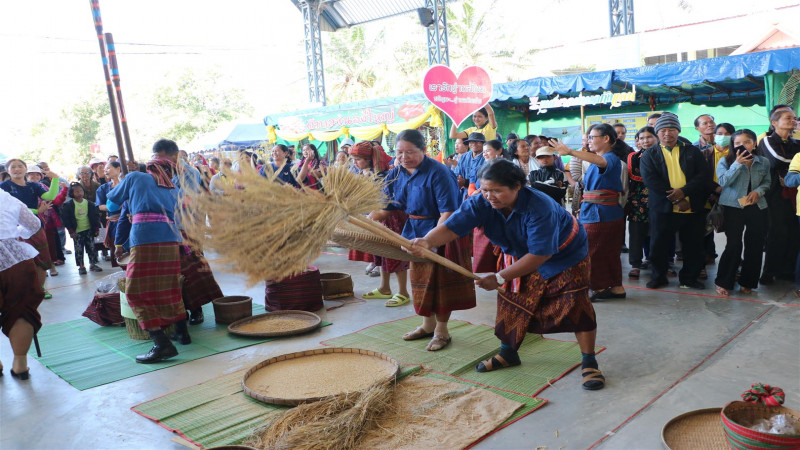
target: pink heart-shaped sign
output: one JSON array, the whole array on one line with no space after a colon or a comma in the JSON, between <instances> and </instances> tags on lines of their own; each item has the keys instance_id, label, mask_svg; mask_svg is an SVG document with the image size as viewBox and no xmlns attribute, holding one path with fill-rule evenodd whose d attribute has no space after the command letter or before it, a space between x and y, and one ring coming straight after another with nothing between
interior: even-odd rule
<instances>
[{"instance_id":1,"label":"pink heart-shaped sign","mask_svg":"<svg viewBox=\"0 0 800 450\"><path fill-rule=\"evenodd\" d=\"M483 68L476 66L468 66L456 77L454 73L449 67L442 65L436 65L429 68L423 79L423 90L429 101L445 113L458 126L468 117L488 103L492 93L492 85L489 75Z\"/></svg>"}]
</instances>

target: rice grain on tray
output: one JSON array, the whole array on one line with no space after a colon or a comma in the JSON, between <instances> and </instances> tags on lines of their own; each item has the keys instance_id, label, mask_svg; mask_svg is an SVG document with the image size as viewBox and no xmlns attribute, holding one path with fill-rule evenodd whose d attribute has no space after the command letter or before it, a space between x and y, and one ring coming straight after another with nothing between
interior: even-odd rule
<instances>
[{"instance_id":1,"label":"rice grain on tray","mask_svg":"<svg viewBox=\"0 0 800 450\"><path fill-rule=\"evenodd\" d=\"M301 329L309 326L309 321L300 319L284 318L275 318L271 319L257 320L240 325L235 328L239 331L248 332L281 332Z\"/></svg>"}]
</instances>

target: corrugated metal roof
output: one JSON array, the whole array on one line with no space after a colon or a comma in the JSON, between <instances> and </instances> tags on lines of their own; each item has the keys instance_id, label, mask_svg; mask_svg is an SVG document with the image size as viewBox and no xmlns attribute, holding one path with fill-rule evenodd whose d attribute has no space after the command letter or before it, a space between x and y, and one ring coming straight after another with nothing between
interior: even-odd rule
<instances>
[{"instance_id":1,"label":"corrugated metal roof","mask_svg":"<svg viewBox=\"0 0 800 450\"><path fill-rule=\"evenodd\" d=\"M321 27L322 31L335 31L340 28L344 28L415 11L419 8L425 7L425 0L320 0ZM300 0L291 0L296 7L300 10Z\"/></svg>"}]
</instances>

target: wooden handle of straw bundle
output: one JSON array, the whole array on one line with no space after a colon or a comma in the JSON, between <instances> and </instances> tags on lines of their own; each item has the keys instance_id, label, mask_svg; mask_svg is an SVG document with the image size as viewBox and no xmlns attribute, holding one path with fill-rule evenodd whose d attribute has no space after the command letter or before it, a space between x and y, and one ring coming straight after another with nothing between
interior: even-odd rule
<instances>
[{"instance_id":1,"label":"wooden handle of straw bundle","mask_svg":"<svg viewBox=\"0 0 800 450\"><path fill-rule=\"evenodd\" d=\"M365 217L352 215L348 217L348 222L372 233L376 235L384 238L397 245L409 248L414 244L411 241L380 224L372 220ZM450 260L428 249L420 247L423 257L431 261L446 267L474 280L480 280L481 277ZM497 287L498 292L506 292L501 287Z\"/></svg>"}]
</instances>

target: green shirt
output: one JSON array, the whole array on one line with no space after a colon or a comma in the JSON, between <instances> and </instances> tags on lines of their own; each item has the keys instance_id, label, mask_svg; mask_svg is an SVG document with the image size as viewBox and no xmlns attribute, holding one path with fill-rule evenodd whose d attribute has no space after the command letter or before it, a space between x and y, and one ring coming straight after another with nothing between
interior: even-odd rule
<instances>
[{"instance_id":1,"label":"green shirt","mask_svg":"<svg viewBox=\"0 0 800 450\"><path fill-rule=\"evenodd\" d=\"M88 216L88 201L84 199L81 203L74 201L75 207L75 214L77 225L76 232L80 232L85 231L90 229L90 222Z\"/></svg>"}]
</instances>

